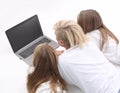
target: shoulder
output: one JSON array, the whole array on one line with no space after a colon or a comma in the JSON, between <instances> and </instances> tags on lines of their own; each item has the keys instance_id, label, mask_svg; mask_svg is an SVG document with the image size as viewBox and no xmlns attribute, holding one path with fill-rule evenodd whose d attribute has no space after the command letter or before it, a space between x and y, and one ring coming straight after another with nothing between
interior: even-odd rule
<instances>
[{"instance_id":1,"label":"shoulder","mask_svg":"<svg viewBox=\"0 0 120 93\"><path fill-rule=\"evenodd\" d=\"M95 30L93 31L92 31L86 34L87 35L91 37L97 38L100 37L100 31L99 30Z\"/></svg>"},{"instance_id":2,"label":"shoulder","mask_svg":"<svg viewBox=\"0 0 120 93\"><path fill-rule=\"evenodd\" d=\"M93 30L93 31L86 33L89 34L100 34L100 31L98 30Z\"/></svg>"},{"instance_id":3,"label":"shoulder","mask_svg":"<svg viewBox=\"0 0 120 93\"><path fill-rule=\"evenodd\" d=\"M41 83L41 87L40 85L36 91L36 93L51 93L50 81L49 81L47 82L46 82L42 84ZM62 91L58 85L57 89L57 93L62 93ZM66 91L63 91L63 93L66 93Z\"/></svg>"},{"instance_id":4,"label":"shoulder","mask_svg":"<svg viewBox=\"0 0 120 93\"><path fill-rule=\"evenodd\" d=\"M50 86L49 82L44 82L46 83L41 84L36 91L36 93L50 93Z\"/></svg>"},{"instance_id":5,"label":"shoulder","mask_svg":"<svg viewBox=\"0 0 120 93\"><path fill-rule=\"evenodd\" d=\"M68 62L70 65L70 61L74 60L74 56L76 55L79 50L80 52L80 47L79 46L75 46L73 47L68 49L63 52L58 58L58 64L60 65L65 64L63 65L67 64L68 66Z\"/></svg>"}]
</instances>

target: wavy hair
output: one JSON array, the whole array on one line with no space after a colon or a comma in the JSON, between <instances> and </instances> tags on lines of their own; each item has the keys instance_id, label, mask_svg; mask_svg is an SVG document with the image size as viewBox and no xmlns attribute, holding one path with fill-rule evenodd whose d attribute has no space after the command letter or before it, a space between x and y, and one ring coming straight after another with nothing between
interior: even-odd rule
<instances>
[{"instance_id":1,"label":"wavy hair","mask_svg":"<svg viewBox=\"0 0 120 93\"><path fill-rule=\"evenodd\" d=\"M49 81L50 81L51 93L57 93L57 90L56 89L58 85L60 86L61 90L65 90L66 88L66 84L62 77L61 77L57 66L58 64L57 57L55 53L55 51L52 47L47 44L41 44L37 46L34 51L34 57L33 61L34 71L30 74L28 75L27 88L29 93L35 93L36 89L43 83Z\"/></svg>"}]
</instances>

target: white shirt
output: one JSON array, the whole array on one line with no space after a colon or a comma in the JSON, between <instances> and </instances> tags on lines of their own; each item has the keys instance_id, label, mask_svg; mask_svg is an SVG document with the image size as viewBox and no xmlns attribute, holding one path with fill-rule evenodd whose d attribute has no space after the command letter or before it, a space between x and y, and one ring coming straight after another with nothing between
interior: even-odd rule
<instances>
[{"instance_id":1,"label":"white shirt","mask_svg":"<svg viewBox=\"0 0 120 93\"><path fill-rule=\"evenodd\" d=\"M116 40L113 40L110 36L107 42L106 42L102 50L103 53L110 62L114 64L119 64L120 67L120 56L119 58L120 55L118 51L120 50L118 50L118 46L115 41ZM91 38L91 40L98 46L99 50L101 45L101 41L100 32L98 30L93 31L86 34Z\"/></svg>"},{"instance_id":2,"label":"white shirt","mask_svg":"<svg viewBox=\"0 0 120 93\"><path fill-rule=\"evenodd\" d=\"M117 70L114 65L109 62L104 56L102 52L92 43L86 43L82 49L78 46L76 46L67 50L59 56L59 65L58 63L59 70L64 80L66 81L68 85L74 85L82 90L83 93L117 93L120 88L120 71Z\"/></svg>"},{"instance_id":3,"label":"white shirt","mask_svg":"<svg viewBox=\"0 0 120 93\"><path fill-rule=\"evenodd\" d=\"M49 80L48 82L46 82L42 84L41 83L41 87L40 85L36 91L36 93L51 93L50 84ZM57 89L57 93L62 93L62 92L62 91L58 85ZM66 93L66 91L63 92L63 93ZM52 91L52 93L53 93L53 92Z\"/></svg>"}]
</instances>

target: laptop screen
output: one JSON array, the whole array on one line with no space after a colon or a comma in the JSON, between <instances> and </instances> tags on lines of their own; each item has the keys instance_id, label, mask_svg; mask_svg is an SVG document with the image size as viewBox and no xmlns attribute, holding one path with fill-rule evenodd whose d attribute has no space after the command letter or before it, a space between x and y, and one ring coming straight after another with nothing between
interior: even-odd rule
<instances>
[{"instance_id":1,"label":"laptop screen","mask_svg":"<svg viewBox=\"0 0 120 93\"><path fill-rule=\"evenodd\" d=\"M33 16L17 25L11 28L6 31L6 34L11 45L14 52L18 51L20 49L28 44L39 37L43 35L43 33L40 25L39 20L37 15L35 15Z\"/></svg>"}]
</instances>

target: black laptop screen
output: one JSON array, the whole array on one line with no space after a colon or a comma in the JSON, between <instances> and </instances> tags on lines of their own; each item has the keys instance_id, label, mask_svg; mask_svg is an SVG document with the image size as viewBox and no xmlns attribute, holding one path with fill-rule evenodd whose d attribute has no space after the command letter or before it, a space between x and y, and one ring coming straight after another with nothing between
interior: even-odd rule
<instances>
[{"instance_id":1,"label":"black laptop screen","mask_svg":"<svg viewBox=\"0 0 120 93\"><path fill-rule=\"evenodd\" d=\"M6 34L11 45L14 52L18 51L20 49L34 40L39 37L43 35L43 33L40 25L39 20L37 15L35 15L33 16L17 25L13 27L6 31Z\"/></svg>"}]
</instances>

